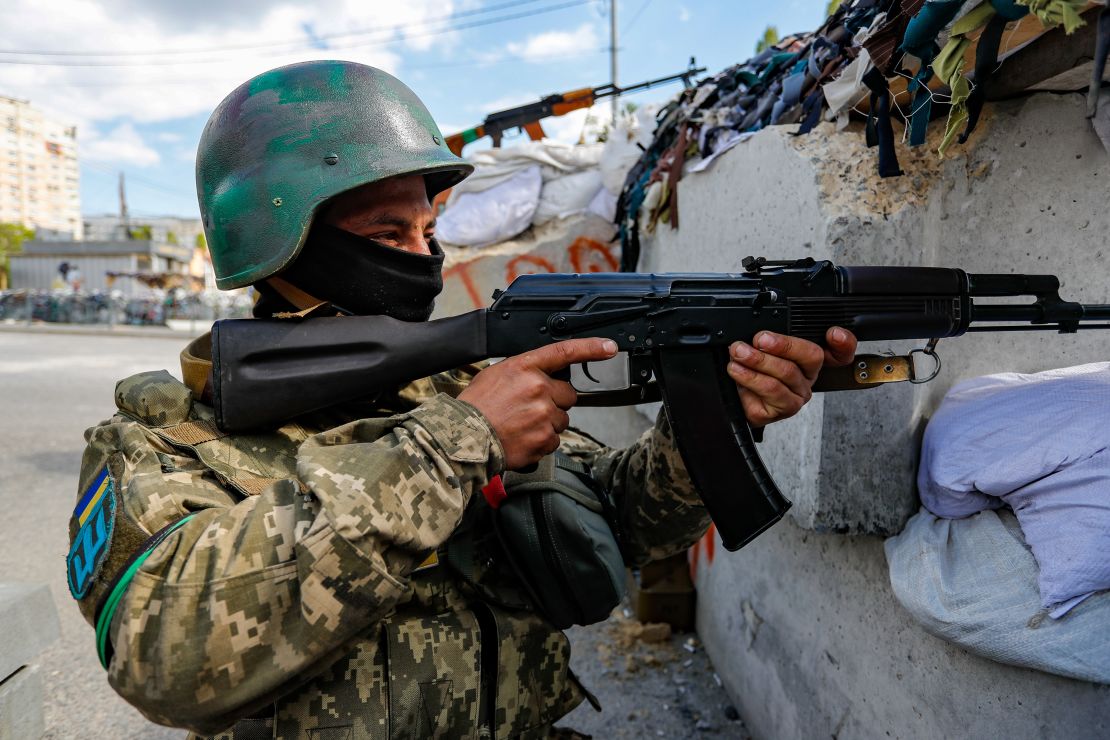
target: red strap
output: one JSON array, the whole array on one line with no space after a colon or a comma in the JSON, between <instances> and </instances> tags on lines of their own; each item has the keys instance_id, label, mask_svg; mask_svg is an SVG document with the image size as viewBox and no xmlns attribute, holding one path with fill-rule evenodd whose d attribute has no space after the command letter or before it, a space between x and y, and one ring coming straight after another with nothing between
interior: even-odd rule
<instances>
[{"instance_id":1,"label":"red strap","mask_svg":"<svg viewBox=\"0 0 1110 740\"><path fill-rule=\"evenodd\" d=\"M482 492L488 504L492 508L497 509L507 497L507 493L500 476L498 475L490 479L490 481L483 487Z\"/></svg>"}]
</instances>

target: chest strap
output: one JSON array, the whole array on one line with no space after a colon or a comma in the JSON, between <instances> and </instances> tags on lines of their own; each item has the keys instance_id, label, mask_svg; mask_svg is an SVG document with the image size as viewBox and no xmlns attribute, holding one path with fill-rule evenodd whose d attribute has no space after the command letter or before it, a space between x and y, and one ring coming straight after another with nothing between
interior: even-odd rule
<instances>
[{"instance_id":1,"label":"chest strap","mask_svg":"<svg viewBox=\"0 0 1110 740\"><path fill-rule=\"evenodd\" d=\"M173 426L157 429L157 433L178 444L191 446L220 439L228 435L219 430L213 422L204 420L190 420Z\"/></svg>"}]
</instances>

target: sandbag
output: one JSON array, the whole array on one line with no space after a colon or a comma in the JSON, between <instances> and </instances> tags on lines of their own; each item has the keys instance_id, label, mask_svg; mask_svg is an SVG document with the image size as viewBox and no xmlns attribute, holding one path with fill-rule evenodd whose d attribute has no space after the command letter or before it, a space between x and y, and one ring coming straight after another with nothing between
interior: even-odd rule
<instances>
[{"instance_id":1,"label":"sandbag","mask_svg":"<svg viewBox=\"0 0 1110 740\"><path fill-rule=\"evenodd\" d=\"M546 181L541 191L538 205L533 216L533 224L538 226L557 218L562 218L586 211L593 198L602 187L602 175L598 170L594 169L566 175Z\"/></svg>"},{"instance_id":2,"label":"sandbag","mask_svg":"<svg viewBox=\"0 0 1110 740\"><path fill-rule=\"evenodd\" d=\"M540 167L534 165L517 172L505 180L483 191L458 194L437 220L436 234L440 241L451 245L480 247L508 240L529 228L539 203L542 181Z\"/></svg>"},{"instance_id":3,"label":"sandbag","mask_svg":"<svg viewBox=\"0 0 1110 740\"><path fill-rule=\"evenodd\" d=\"M597 168L604 144L570 145L548 139L540 141L526 141L510 147L481 150L467 156L467 160L475 166L475 172L453 188L446 204L451 207L462 194L481 192L503 183L523 170L538 166L544 182L576 172Z\"/></svg>"},{"instance_id":4,"label":"sandbag","mask_svg":"<svg viewBox=\"0 0 1110 740\"><path fill-rule=\"evenodd\" d=\"M1040 568L1038 576L1043 605L1061 613L1083 595L1110 588L1110 423L1110 363L1101 362L1031 374L1003 373L961 382L951 389L929 423L923 442L918 487L923 505L938 516L957 518L1006 505L1013 509Z\"/></svg>"},{"instance_id":5,"label":"sandbag","mask_svg":"<svg viewBox=\"0 0 1110 740\"><path fill-rule=\"evenodd\" d=\"M1110 683L1110 592L1103 591L1088 597L1061 619L1049 619L1049 610L1040 604L1037 563L1024 542L1021 528L1010 510L986 511L958 520L940 518L923 509L910 520L902 533L885 541L892 590L901 605L930 633L991 660L1098 683Z\"/></svg>"}]
</instances>

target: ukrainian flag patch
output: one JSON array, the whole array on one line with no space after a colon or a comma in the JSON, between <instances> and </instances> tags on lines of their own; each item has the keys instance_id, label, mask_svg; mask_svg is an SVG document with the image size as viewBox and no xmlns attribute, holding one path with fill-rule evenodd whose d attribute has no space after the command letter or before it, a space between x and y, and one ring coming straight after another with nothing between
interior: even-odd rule
<instances>
[{"instance_id":1,"label":"ukrainian flag patch","mask_svg":"<svg viewBox=\"0 0 1110 740\"><path fill-rule=\"evenodd\" d=\"M72 546L67 556L67 578L71 595L78 600L85 598L108 553L114 526L115 503L114 484L106 466L84 493L73 512L78 524L78 530Z\"/></svg>"}]
</instances>

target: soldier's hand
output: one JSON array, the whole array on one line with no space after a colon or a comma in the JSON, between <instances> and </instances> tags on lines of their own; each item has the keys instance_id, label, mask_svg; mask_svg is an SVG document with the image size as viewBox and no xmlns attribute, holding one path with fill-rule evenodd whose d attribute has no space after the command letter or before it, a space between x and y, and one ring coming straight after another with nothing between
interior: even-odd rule
<instances>
[{"instance_id":1,"label":"soldier's hand","mask_svg":"<svg viewBox=\"0 0 1110 740\"><path fill-rule=\"evenodd\" d=\"M569 426L568 410L577 402L577 394L569 382L554 379L551 375L576 363L607 360L615 356L618 347L610 340L590 338L563 341L506 359L479 372L459 397L481 411L498 436L504 449L507 469L519 469L536 462L557 449L560 443L559 434Z\"/></svg>"},{"instance_id":2,"label":"soldier's hand","mask_svg":"<svg viewBox=\"0 0 1110 740\"><path fill-rule=\"evenodd\" d=\"M754 347L743 342L735 342L730 347L730 361L727 371L738 386L742 404L749 422L757 427L788 418L796 414L812 396L812 387L823 365L842 366L851 362L855 355L857 340L849 331L833 326L826 334L827 350L808 340L762 331L753 338Z\"/></svg>"}]
</instances>

